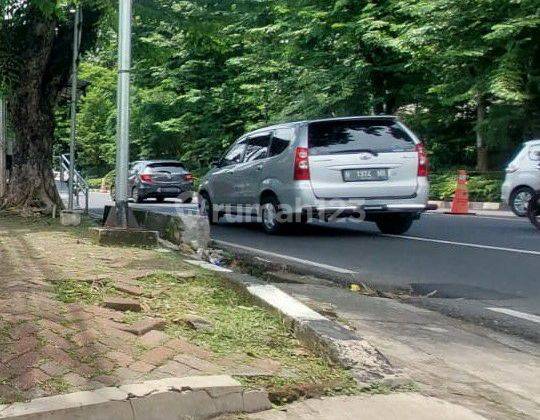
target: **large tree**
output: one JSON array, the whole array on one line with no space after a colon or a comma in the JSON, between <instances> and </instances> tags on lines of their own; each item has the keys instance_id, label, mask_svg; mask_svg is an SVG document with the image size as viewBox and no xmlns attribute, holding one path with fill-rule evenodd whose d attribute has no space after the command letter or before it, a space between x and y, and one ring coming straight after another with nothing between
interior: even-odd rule
<instances>
[{"instance_id":1,"label":"large tree","mask_svg":"<svg viewBox=\"0 0 540 420\"><path fill-rule=\"evenodd\" d=\"M6 195L0 199L3 206L27 210L33 208L48 214L55 205L62 207L52 174L52 155L55 123L55 110L62 92L67 86L70 77L73 37L74 15L72 11L75 5L64 0L1 0L0 16L2 20L0 30L0 89L7 98L9 120L15 137L12 172ZM105 10L105 0L85 0L80 2L83 14L81 53L94 45L98 31L98 23Z\"/></svg>"}]
</instances>

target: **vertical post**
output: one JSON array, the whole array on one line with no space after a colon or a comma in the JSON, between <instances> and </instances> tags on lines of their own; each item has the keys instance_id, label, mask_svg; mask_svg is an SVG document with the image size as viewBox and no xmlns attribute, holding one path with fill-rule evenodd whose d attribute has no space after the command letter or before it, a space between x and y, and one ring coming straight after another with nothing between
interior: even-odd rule
<instances>
[{"instance_id":1,"label":"vertical post","mask_svg":"<svg viewBox=\"0 0 540 420\"><path fill-rule=\"evenodd\" d=\"M130 109L130 79L131 57L131 0L119 0L119 32L118 37L119 41L118 52L118 76L117 99L117 128L116 151L116 168L115 191L117 219L118 226L122 228L128 228L128 202L127 191L129 156L129 131Z\"/></svg>"},{"instance_id":2,"label":"vertical post","mask_svg":"<svg viewBox=\"0 0 540 420\"><path fill-rule=\"evenodd\" d=\"M7 182L6 178L7 174L6 159L7 144L6 127L6 107L5 100L0 95L0 198L2 198L6 193Z\"/></svg>"},{"instance_id":3,"label":"vertical post","mask_svg":"<svg viewBox=\"0 0 540 420\"><path fill-rule=\"evenodd\" d=\"M68 191L68 210L73 212L74 204L74 187L75 165L75 150L76 128L76 113L78 80L77 73L77 65L79 50L79 43L80 37L79 33L80 15L80 6L77 4L75 13L74 22L73 53L72 59L71 98L71 124L70 131L69 168Z\"/></svg>"}]
</instances>

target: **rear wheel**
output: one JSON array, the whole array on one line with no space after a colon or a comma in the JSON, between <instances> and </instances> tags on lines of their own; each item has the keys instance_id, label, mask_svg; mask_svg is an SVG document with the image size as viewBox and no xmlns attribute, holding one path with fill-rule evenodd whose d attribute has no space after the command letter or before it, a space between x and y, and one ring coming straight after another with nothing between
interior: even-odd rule
<instances>
[{"instance_id":1,"label":"rear wheel","mask_svg":"<svg viewBox=\"0 0 540 420\"><path fill-rule=\"evenodd\" d=\"M269 196L262 199L261 204L261 212L262 226L264 230L267 234L279 234L284 232L286 227L286 223L280 217L280 206L279 202L276 197Z\"/></svg>"},{"instance_id":2,"label":"rear wheel","mask_svg":"<svg viewBox=\"0 0 540 420\"><path fill-rule=\"evenodd\" d=\"M534 194L534 190L528 187L520 187L512 192L509 200L509 204L511 209L513 213L520 217L524 217L527 216L527 211L529 202Z\"/></svg>"},{"instance_id":3,"label":"rear wheel","mask_svg":"<svg viewBox=\"0 0 540 420\"><path fill-rule=\"evenodd\" d=\"M188 197L183 199L182 198L182 203L187 204L192 203L193 199L192 197Z\"/></svg>"},{"instance_id":4,"label":"rear wheel","mask_svg":"<svg viewBox=\"0 0 540 420\"><path fill-rule=\"evenodd\" d=\"M165 199L164 197L156 197L157 202L159 203L163 203Z\"/></svg>"},{"instance_id":5,"label":"rear wheel","mask_svg":"<svg viewBox=\"0 0 540 420\"><path fill-rule=\"evenodd\" d=\"M139 189L136 187L134 187L132 191L132 196L133 200L137 203L142 203L144 200L144 198L140 193Z\"/></svg>"},{"instance_id":6,"label":"rear wheel","mask_svg":"<svg viewBox=\"0 0 540 420\"><path fill-rule=\"evenodd\" d=\"M414 220L414 216L409 214L402 214L399 213L395 214L389 214L380 216L375 222L380 231L385 234L390 234L399 235L407 232L410 228Z\"/></svg>"}]
</instances>

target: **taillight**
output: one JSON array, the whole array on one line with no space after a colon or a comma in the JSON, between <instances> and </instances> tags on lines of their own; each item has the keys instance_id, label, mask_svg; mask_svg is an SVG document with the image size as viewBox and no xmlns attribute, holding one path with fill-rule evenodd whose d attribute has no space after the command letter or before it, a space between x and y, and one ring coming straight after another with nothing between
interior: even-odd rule
<instances>
[{"instance_id":1,"label":"taillight","mask_svg":"<svg viewBox=\"0 0 540 420\"><path fill-rule=\"evenodd\" d=\"M153 182L152 177L150 174L140 174L139 177L140 181L144 183L148 183L149 184Z\"/></svg>"},{"instance_id":2,"label":"taillight","mask_svg":"<svg viewBox=\"0 0 540 420\"><path fill-rule=\"evenodd\" d=\"M184 180L190 182L192 182L194 179L193 175L190 173L188 173L184 175Z\"/></svg>"},{"instance_id":3,"label":"taillight","mask_svg":"<svg viewBox=\"0 0 540 420\"><path fill-rule=\"evenodd\" d=\"M429 174L429 161L427 155L424 145L420 143L415 146L415 151L418 152L418 167L417 176L422 177L427 177Z\"/></svg>"},{"instance_id":4,"label":"taillight","mask_svg":"<svg viewBox=\"0 0 540 420\"><path fill-rule=\"evenodd\" d=\"M298 181L301 180L310 180L310 176L308 154L308 148L302 147L297 147L295 152L294 171L294 180Z\"/></svg>"}]
</instances>

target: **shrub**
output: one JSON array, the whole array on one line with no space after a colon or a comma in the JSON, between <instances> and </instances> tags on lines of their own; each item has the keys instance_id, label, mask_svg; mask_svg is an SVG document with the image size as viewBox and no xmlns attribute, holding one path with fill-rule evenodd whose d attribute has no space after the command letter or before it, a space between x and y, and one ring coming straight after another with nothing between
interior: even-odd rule
<instances>
[{"instance_id":1,"label":"shrub","mask_svg":"<svg viewBox=\"0 0 540 420\"><path fill-rule=\"evenodd\" d=\"M490 173L486 174L469 175L468 188L470 201L475 201L500 202L500 197L501 187L503 182L502 173ZM435 173L430 176L430 199L435 200L450 201L455 191L457 183L457 172L453 172Z\"/></svg>"}]
</instances>

